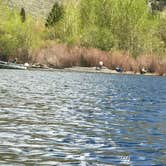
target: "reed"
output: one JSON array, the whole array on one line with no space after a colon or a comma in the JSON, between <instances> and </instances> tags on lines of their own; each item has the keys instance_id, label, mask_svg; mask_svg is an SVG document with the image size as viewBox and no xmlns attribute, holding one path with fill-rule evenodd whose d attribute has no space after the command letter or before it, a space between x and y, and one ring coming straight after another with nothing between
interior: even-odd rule
<instances>
[{"instance_id":1,"label":"reed","mask_svg":"<svg viewBox=\"0 0 166 166\"><path fill-rule=\"evenodd\" d=\"M166 58L159 58L158 56L150 55L142 55L136 58L132 57L128 52L120 51L114 51L110 52L102 51L98 49L90 48L86 48L75 46L69 46L65 44L63 44L49 43L48 45L42 48L41 48L31 55L32 57L32 63L35 63L44 64L50 67L59 68L63 68L77 66L90 67L94 67L98 66L99 62L99 61L103 61L105 66L110 69L115 70L116 67L122 67L127 73L127 71L131 71L135 73L140 73L142 68L145 68L148 72L153 73L155 73L159 75L163 75L166 74Z\"/></svg>"}]
</instances>

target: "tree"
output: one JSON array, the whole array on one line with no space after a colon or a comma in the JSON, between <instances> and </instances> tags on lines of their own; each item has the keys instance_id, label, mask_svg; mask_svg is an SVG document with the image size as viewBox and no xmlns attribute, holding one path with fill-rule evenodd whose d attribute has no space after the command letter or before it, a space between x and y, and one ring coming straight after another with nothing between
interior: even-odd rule
<instances>
[{"instance_id":1,"label":"tree","mask_svg":"<svg viewBox=\"0 0 166 166\"><path fill-rule=\"evenodd\" d=\"M25 9L23 8L21 8L20 17L21 17L21 21L24 22L25 22L26 18L26 16Z\"/></svg>"},{"instance_id":2,"label":"tree","mask_svg":"<svg viewBox=\"0 0 166 166\"><path fill-rule=\"evenodd\" d=\"M61 5L57 2L55 2L55 5L54 3L53 7L46 20L45 26L47 27L55 25L55 24L63 18L64 12L63 6Z\"/></svg>"}]
</instances>

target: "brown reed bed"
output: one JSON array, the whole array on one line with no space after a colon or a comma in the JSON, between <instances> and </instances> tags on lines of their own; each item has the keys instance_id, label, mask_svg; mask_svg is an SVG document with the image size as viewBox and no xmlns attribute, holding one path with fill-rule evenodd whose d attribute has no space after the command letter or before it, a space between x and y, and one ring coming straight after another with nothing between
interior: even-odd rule
<instances>
[{"instance_id":1,"label":"brown reed bed","mask_svg":"<svg viewBox=\"0 0 166 166\"><path fill-rule=\"evenodd\" d=\"M92 48L83 48L76 46L68 46L64 44L58 44L52 43L47 45L46 45L32 53L30 59L31 59L31 63L34 63L46 65L49 67L58 68L64 68L77 66L88 67L93 67L98 65L99 61L103 61L105 66L110 69L114 70L117 67L122 67L124 71L131 71L135 73L140 73L142 68L144 68L150 73L155 73L159 75L165 75L166 73L166 57L159 58L158 56L152 55L143 55L136 57L138 58L133 58L129 53L122 51L105 52L98 49Z\"/></svg>"}]
</instances>

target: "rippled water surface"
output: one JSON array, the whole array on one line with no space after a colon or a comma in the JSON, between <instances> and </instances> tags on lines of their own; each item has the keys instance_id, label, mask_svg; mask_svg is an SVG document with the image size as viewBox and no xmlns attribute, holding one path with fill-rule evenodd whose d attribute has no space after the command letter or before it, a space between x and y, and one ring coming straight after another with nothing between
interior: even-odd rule
<instances>
[{"instance_id":1,"label":"rippled water surface","mask_svg":"<svg viewBox=\"0 0 166 166\"><path fill-rule=\"evenodd\" d=\"M135 165L139 166L162 165L166 164L166 77L112 75L63 72L56 71L52 72L48 71L28 71L0 70L0 165L5 166L25 165L29 166L33 165L54 166L100 166L123 165Z\"/></svg>"}]
</instances>

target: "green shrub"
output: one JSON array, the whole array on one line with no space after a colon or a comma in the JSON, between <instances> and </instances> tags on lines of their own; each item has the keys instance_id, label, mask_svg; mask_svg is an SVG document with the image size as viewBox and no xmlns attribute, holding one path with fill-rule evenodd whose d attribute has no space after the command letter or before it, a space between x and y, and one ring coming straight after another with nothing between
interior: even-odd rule
<instances>
[{"instance_id":1,"label":"green shrub","mask_svg":"<svg viewBox=\"0 0 166 166\"><path fill-rule=\"evenodd\" d=\"M112 47L113 49L114 44L113 35L111 31L107 28L94 26L89 27L83 34L82 33L81 43L83 46L90 47L100 48L101 50L105 50L109 51Z\"/></svg>"},{"instance_id":2,"label":"green shrub","mask_svg":"<svg viewBox=\"0 0 166 166\"><path fill-rule=\"evenodd\" d=\"M156 16L149 13L147 2L144 0L112 0L107 0L103 1L99 0L81 0L79 5L80 19L81 36L82 36L81 40L81 44L90 47L97 47L104 50L109 50L113 49L118 50L123 50L127 51L135 57L141 54L146 53L152 53L152 52L161 54L163 51L163 46L162 41L157 35L159 19L159 16L156 12Z\"/></svg>"},{"instance_id":3,"label":"green shrub","mask_svg":"<svg viewBox=\"0 0 166 166\"><path fill-rule=\"evenodd\" d=\"M0 26L0 48L1 52L8 56L12 55L16 55L18 50L23 50L24 54L26 52L28 53L29 50L39 46L42 40L42 30L37 28L38 20L37 22L34 20L29 16L27 17L25 22L23 23L21 18L20 20L20 13L15 9L10 9L1 2L0 3L0 21L1 19Z\"/></svg>"}]
</instances>

